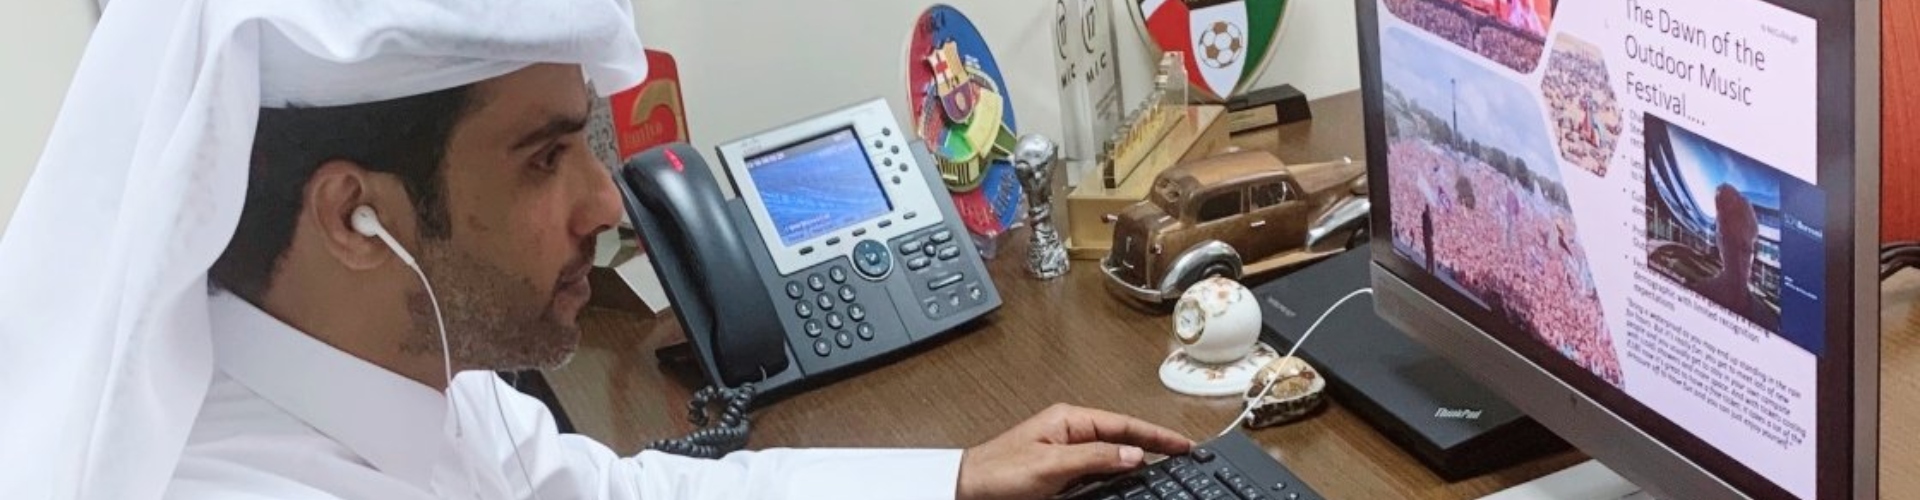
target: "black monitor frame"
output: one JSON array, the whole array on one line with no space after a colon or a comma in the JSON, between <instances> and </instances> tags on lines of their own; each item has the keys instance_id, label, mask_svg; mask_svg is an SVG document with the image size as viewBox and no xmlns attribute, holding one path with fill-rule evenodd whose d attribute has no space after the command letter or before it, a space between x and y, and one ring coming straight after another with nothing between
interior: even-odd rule
<instances>
[{"instance_id":1,"label":"black monitor frame","mask_svg":"<svg viewBox=\"0 0 1920 500\"><path fill-rule=\"evenodd\" d=\"M1879 353L1879 283L1877 275L1880 203L1880 1L1764 0L1817 20L1817 96L1817 148L1819 185L1826 187L1827 350L1817 364L1817 498L1874 498L1878 497ZM1468 300L1393 251L1391 238L1376 238L1371 244L1374 266L1373 278L1381 316L1450 359L1574 445L1660 498L1792 498L1785 490L1491 314L1475 312ZM1369 174L1373 179L1373 234L1393 234L1388 175L1377 0L1356 0Z\"/></svg>"}]
</instances>

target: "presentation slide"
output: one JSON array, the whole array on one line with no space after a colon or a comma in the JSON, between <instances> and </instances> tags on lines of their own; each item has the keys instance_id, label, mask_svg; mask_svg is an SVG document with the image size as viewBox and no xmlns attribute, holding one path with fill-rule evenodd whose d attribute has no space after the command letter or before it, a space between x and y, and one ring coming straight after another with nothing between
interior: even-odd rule
<instances>
[{"instance_id":1,"label":"presentation slide","mask_svg":"<svg viewBox=\"0 0 1920 500\"><path fill-rule=\"evenodd\" d=\"M1816 366L1824 350L1824 192L1816 180L1815 20L1759 1L1635 0L1380 0L1380 43L1393 249L1484 312L1477 315L1523 333L1794 495L1815 496Z\"/></svg>"},{"instance_id":2,"label":"presentation slide","mask_svg":"<svg viewBox=\"0 0 1920 500\"><path fill-rule=\"evenodd\" d=\"M847 129L749 159L748 171L783 244L791 246L890 212L892 207L854 130Z\"/></svg>"}]
</instances>

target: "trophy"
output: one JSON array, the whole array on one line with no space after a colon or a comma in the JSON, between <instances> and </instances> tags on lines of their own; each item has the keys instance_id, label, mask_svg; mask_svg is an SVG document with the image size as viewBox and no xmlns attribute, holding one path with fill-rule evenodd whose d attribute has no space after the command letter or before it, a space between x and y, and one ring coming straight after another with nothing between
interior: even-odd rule
<instances>
[{"instance_id":1,"label":"trophy","mask_svg":"<svg viewBox=\"0 0 1920 500\"><path fill-rule=\"evenodd\" d=\"M1040 279L1053 279L1065 274L1070 266L1064 243L1052 221L1051 193L1052 177L1058 155L1055 143L1048 138L1035 134L1028 134L1020 138L1012 153L1015 170L1027 194L1029 205L1028 215L1032 225L1031 240L1028 248L1027 263L1029 272Z\"/></svg>"}]
</instances>

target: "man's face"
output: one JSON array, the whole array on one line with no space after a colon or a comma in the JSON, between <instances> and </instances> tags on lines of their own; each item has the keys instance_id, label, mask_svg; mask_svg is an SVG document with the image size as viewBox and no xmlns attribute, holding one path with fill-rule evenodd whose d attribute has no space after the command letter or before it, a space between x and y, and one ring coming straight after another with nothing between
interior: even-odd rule
<instances>
[{"instance_id":1,"label":"man's face","mask_svg":"<svg viewBox=\"0 0 1920 500\"><path fill-rule=\"evenodd\" d=\"M452 131L442 169L450 231L448 239L422 239L420 264L434 283L454 361L460 369L512 370L562 365L577 346L580 333L577 318L590 296L587 278L595 235L617 223L623 206L607 169L590 151L583 128L589 115L589 96L577 65L537 65L479 84L473 89L472 106ZM410 305L418 332L406 345L430 352L439 349L431 303L423 294Z\"/></svg>"}]
</instances>

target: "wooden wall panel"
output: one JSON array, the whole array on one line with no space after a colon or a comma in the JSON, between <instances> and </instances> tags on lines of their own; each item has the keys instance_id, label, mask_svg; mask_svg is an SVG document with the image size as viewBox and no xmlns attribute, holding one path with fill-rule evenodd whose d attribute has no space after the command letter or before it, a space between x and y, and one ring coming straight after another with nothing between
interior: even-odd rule
<instances>
[{"instance_id":1,"label":"wooden wall panel","mask_svg":"<svg viewBox=\"0 0 1920 500\"><path fill-rule=\"evenodd\" d=\"M1920 98L1913 90L1920 82L1920 3L1912 0L1885 0L1883 6L1882 143L1883 147L1882 206L1883 215L1882 241L1920 240L1920 139L1920 105Z\"/></svg>"}]
</instances>

